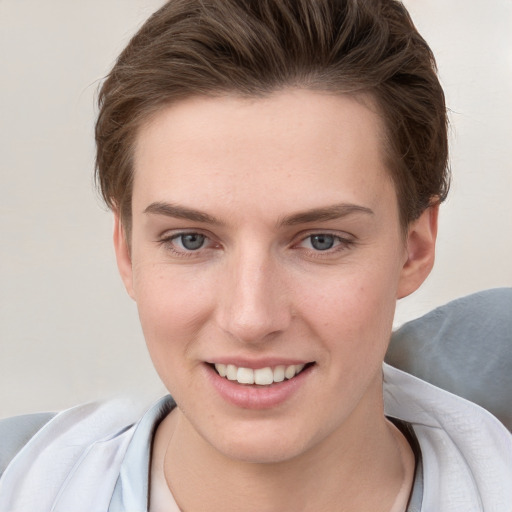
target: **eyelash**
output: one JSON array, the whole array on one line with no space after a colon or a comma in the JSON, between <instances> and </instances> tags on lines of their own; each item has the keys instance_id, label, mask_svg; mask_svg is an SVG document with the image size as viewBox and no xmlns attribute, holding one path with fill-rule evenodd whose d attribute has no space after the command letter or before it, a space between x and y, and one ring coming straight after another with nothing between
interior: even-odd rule
<instances>
[{"instance_id":1,"label":"eyelash","mask_svg":"<svg viewBox=\"0 0 512 512\"><path fill-rule=\"evenodd\" d=\"M199 231L184 231L165 236L157 242L164 247L176 256L181 257L196 257L206 248L202 246L196 250L192 250L184 248L182 249L177 249L175 246L175 241L179 239L188 235L198 235L204 238L205 242L209 241L212 242L211 237Z\"/></svg>"},{"instance_id":2,"label":"eyelash","mask_svg":"<svg viewBox=\"0 0 512 512\"><path fill-rule=\"evenodd\" d=\"M308 251L313 258L327 258L349 249L356 244L354 239L327 232L313 232L306 235L307 236L302 236L298 244L295 244L296 247L308 241L311 246L313 237L332 237L334 240L334 246L324 250L305 248L298 248Z\"/></svg>"},{"instance_id":3,"label":"eyelash","mask_svg":"<svg viewBox=\"0 0 512 512\"><path fill-rule=\"evenodd\" d=\"M357 242L355 240L328 232L315 232L306 233L306 235L302 234L299 241L293 243L292 247L309 252L311 257L320 258L325 258L349 249ZM204 245L195 250L183 248L178 250L175 245L176 240L189 235L197 235L204 237L205 243L211 242L215 245L210 236L199 231L184 231L160 238L157 242L176 256L185 258L190 257L196 257L202 254L204 250L215 249L221 245L217 243L217 247L205 247ZM309 240L311 244L312 237L322 237L320 236L333 237L335 245L332 247L324 250L312 249L299 246Z\"/></svg>"}]
</instances>

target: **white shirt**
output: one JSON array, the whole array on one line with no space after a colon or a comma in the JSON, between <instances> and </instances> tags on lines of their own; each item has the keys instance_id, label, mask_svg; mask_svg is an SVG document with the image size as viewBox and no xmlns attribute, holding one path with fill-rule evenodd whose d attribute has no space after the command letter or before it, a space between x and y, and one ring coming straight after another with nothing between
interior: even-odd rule
<instances>
[{"instance_id":1,"label":"white shirt","mask_svg":"<svg viewBox=\"0 0 512 512\"><path fill-rule=\"evenodd\" d=\"M151 443L156 427L175 405L170 397L165 397L141 416L140 408L126 401L119 401L79 406L57 414L29 440L11 461L0 479L0 512L147 512ZM420 498L421 504L411 504L410 512L512 512L512 436L496 418L478 406L387 365L383 365L385 414L410 422L418 439L422 454L422 480L423 494ZM11 420L9 428L22 428ZM0 421L0 437L6 433Z\"/></svg>"}]
</instances>

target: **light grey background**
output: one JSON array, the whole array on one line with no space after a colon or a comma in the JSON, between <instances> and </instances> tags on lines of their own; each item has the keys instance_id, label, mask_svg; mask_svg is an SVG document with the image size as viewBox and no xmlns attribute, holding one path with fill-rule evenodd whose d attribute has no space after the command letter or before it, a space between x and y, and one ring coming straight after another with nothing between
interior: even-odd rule
<instances>
[{"instance_id":1,"label":"light grey background","mask_svg":"<svg viewBox=\"0 0 512 512\"><path fill-rule=\"evenodd\" d=\"M149 400L164 393L145 350L135 306L126 295L117 274L111 242L112 221L95 194L92 179L94 152L93 142L94 98L99 81L106 74L118 53L146 17L161 4L161 0L0 0L0 417L32 411L61 409L84 401L131 393ZM436 268L421 290L398 304L397 325L451 299L485 288L512 285L512 0L406 0L414 20L435 51L452 116L452 164L454 179L450 199L442 208Z\"/></svg>"}]
</instances>

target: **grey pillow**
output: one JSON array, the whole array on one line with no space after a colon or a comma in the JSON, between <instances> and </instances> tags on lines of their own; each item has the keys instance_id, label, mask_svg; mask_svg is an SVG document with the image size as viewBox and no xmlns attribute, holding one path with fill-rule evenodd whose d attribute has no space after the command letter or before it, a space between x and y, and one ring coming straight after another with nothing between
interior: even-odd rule
<instances>
[{"instance_id":1,"label":"grey pillow","mask_svg":"<svg viewBox=\"0 0 512 512\"><path fill-rule=\"evenodd\" d=\"M512 431L512 288L498 288L480 292L458 299L438 308L418 319L406 323L394 333L385 359L388 363L435 385L476 403L487 409L498 418Z\"/></svg>"}]
</instances>

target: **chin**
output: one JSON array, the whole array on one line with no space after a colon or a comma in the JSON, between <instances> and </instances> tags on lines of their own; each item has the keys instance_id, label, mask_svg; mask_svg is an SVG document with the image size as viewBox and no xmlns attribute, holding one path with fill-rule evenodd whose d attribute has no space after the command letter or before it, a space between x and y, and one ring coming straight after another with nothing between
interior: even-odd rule
<instances>
[{"instance_id":1,"label":"chin","mask_svg":"<svg viewBox=\"0 0 512 512\"><path fill-rule=\"evenodd\" d=\"M231 444L222 450L224 455L229 459L252 464L275 464L287 462L299 456L303 451L296 445L289 446L290 443L280 444L279 440L268 441L270 442L246 443L238 443L235 445Z\"/></svg>"},{"instance_id":2,"label":"chin","mask_svg":"<svg viewBox=\"0 0 512 512\"><path fill-rule=\"evenodd\" d=\"M276 425L262 425L254 421L252 425L245 425L226 430L222 433L222 439L207 439L210 445L225 457L242 462L256 464L276 464L292 460L304 453L310 445L315 444L314 440L304 432L295 429L295 431Z\"/></svg>"}]
</instances>

